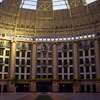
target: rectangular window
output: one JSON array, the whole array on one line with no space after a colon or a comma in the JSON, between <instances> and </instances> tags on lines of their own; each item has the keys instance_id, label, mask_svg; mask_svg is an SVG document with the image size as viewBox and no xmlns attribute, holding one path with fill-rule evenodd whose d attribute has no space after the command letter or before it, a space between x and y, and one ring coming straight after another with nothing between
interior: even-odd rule
<instances>
[{"instance_id":1,"label":"rectangular window","mask_svg":"<svg viewBox=\"0 0 100 100\"><path fill-rule=\"evenodd\" d=\"M19 73L19 67L16 67L15 70L16 73Z\"/></svg>"},{"instance_id":2,"label":"rectangular window","mask_svg":"<svg viewBox=\"0 0 100 100\"><path fill-rule=\"evenodd\" d=\"M3 49L0 49L0 56L3 56Z\"/></svg>"},{"instance_id":3,"label":"rectangular window","mask_svg":"<svg viewBox=\"0 0 100 100\"><path fill-rule=\"evenodd\" d=\"M9 50L6 50L6 56L9 56Z\"/></svg>"},{"instance_id":4,"label":"rectangular window","mask_svg":"<svg viewBox=\"0 0 100 100\"><path fill-rule=\"evenodd\" d=\"M8 72L8 66L5 66L5 67L4 71L7 72Z\"/></svg>"},{"instance_id":5,"label":"rectangular window","mask_svg":"<svg viewBox=\"0 0 100 100\"><path fill-rule=\"evenodd\" d=\"M26 52L22 51L22 57L25 57L25 53Z\"/></svg>"},{"instance_id":6,"label":"rectangular window","mask_svg":"<svg viewBox=\"0 0 100 100\"><path fill-rule=\"evenodd\" d=\"M20 52L18 51L16 51L16 57L19 57L20 56Z\"/></svg>"}]
</instances>

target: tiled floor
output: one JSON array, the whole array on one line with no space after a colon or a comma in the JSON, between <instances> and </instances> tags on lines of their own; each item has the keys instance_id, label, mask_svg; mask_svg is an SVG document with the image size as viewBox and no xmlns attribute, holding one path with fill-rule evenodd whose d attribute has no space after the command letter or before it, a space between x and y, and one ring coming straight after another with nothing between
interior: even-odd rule
<instances>
[{"instance_id":1,"label":"tiled floor","mask_svg":"<svg viewBox=\"0 0 100 100\"><path fill-rule=\"evenodd\" d=\"M46 96L47 95L51 96L52 100L100 100L100 93L47 93ZM6 94L2 93L0 95L0 100L36 100L36 98L40 95L45 95L45 94L37 93L4 93Z\"/></svg>"}]
</instances>

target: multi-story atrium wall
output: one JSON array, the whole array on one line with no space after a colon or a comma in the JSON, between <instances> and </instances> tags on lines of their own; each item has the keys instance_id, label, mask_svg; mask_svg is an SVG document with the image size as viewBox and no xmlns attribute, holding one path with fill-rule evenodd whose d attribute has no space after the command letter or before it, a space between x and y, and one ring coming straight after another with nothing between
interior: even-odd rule
<instances>
[{"instance_id":1,"label":"multi-story atrium wall","mask_svg":"<svg viewBox=\"0 0 100 100\"><path fill-rule=\"evenodd\" d=\"M30 2L27 0L13 0L2 0L0 3L0 92L52 92L100 92L100 34L100 9L99 11L100 1L98 0L91 3L85 1L87 0L59 0L61 1L55 0L30 0ZM66 8L62 8L63 4ZM62 9L57 9L60 7Z\"/></svg>"}]
</instances>

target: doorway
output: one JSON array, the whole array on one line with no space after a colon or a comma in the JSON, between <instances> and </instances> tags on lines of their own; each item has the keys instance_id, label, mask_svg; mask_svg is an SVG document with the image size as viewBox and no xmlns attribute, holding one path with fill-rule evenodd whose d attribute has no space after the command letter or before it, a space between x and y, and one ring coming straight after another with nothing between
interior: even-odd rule
<instances>
[{"instance_id":1,"label":"doorway","mask_svg":"<svg viewBox=\"0 0 100 100\"><path fill-rule=\"evenodd\" d=\"M59 92L73 92L73 85L71 84L59 84Z\"/></svg>"},{"instance_id":2,"label":"doorway","mask_svg":"<svg viewBox=\"0 0 100 100\"><path fill-rule=\"evenodd\" d=\"M52 90L52 82L37 82L36 85L36 91L39 92L51 92Z\"/></svg>"},{"instance_id":3,"label":"doorway","mask_svg":"<svg viewBox=\"0 0 100 100\"><path fill-rule=\"evenodd\" d=\"M29 92L29 84L16 84L16 92Z\"/></svg>"}]
</instances>

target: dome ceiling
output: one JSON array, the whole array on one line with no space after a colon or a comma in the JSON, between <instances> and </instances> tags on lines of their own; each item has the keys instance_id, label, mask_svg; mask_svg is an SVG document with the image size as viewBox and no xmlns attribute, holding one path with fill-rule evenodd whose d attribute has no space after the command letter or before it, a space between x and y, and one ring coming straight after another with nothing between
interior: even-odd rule
<instances>
[{"instance_id":1,"label":"dome ceiling","mask_svg":"<svg viewBox=\"0 0 100 100\"><path fill-rule=\"evenodd\" d=\"M45 36L49 37L62 36L71 36L91 33L97 31L99 31L100 27L99 29L97 26L100 21L100 1L98 0L57 0L1 0L0 7L0 31L1 33L5 33L13 35L27 35L39 37ZM96 26L97 28L97 29L95 28ZM92 3L89 2L91 1ZM86 4L89 3L91 4Z\"/></svg>"}]
</instances>

